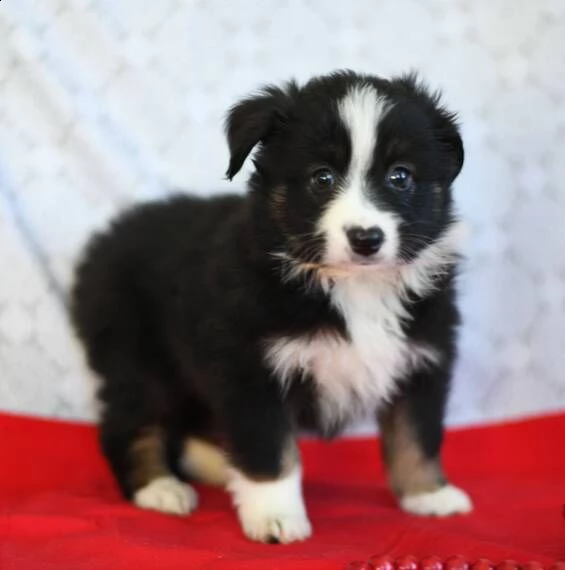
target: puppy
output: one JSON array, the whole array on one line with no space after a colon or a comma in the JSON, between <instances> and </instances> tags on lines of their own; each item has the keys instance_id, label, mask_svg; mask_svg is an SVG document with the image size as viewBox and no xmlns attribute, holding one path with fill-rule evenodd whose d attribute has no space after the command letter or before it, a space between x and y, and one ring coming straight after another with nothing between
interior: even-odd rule
<instances>
[{"instance_id":1,"label":"puppy","mask_svg":"<svg viewBox=\"0 0 565 570\"><path fill-rule=\"evenodd\" d=\"M308 538L312 531L303 500L297 434L309 430L334 437L352 421L367 414L379 419L390 483L403 510L420 515L447 515L471 510L469 496L447 482L440 463L444 411L455 353L457 314L454 286L460 228L453 210L451 185L462 167L464 152L454 116L412 75L389 80L346 71L315 78L302 86L292 82L280 87L269 86L230 109L226 125L230 156L227 177L232 179L255 148L247 194L209 198L180 196L130 209L91 241L77 270L71 314L91 367L101 376L100 399L104 406L99 429L102 449L125 496L140 507L178 515L188 514L198 503L194 489L184 481L190 476L228 486L244 533L252 540L287 543Z\"/></svg>"}]
</instances>

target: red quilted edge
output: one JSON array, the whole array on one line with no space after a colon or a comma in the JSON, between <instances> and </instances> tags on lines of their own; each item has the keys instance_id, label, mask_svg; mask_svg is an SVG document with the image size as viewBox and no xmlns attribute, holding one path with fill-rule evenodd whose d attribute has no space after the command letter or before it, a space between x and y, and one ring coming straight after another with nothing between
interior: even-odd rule
<instances>
[{"instance_id":1,"label":"red quilted edge","mask_svg":"<svg viewBox=\"0 0 565 570\"><path fill-rule=\"evenodd\" d=\"M346 570L565 570L565 562L557 562L549 566L544 567L538 562L532 561L521 564L514 560L505 560L495 563L487 559L478 559L473 562L468 561L462 556L453 556L443 560L436 556L429 556L420 560L412 556L406 556L395 559L384 556L374 556L366 561L353 561L346 566Z\"/></svg>"}]
</instances>

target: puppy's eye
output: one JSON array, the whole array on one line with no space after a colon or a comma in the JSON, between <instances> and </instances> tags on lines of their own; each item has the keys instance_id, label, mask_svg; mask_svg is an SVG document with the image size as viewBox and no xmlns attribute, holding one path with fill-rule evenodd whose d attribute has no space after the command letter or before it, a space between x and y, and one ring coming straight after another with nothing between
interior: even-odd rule
<instances>
[{"instance_id":1,"label":"puppy's eye","mask_svg":"<svg viewBox=\"0 0 565 570\"><path fill-rule=\"evenodd\" d=\"M335 183L335 176L333 172L328 168L320 168L315 171L312 175L311 181L314 186L321 189L329 189L333 187Z\"/></svg>"},{"instance_id":2,"label":"puppy's eye","mask_svg":"<svg viewBox=\"0 0 565 570\"><path fill-rule=\"evenodd\" d=\"M392 167L388 172L385 180L387 185L394 190L406 191L411 189L414 184L413 174L410 169L404 166L397 166Z\"/></svg>"}]
</instances>

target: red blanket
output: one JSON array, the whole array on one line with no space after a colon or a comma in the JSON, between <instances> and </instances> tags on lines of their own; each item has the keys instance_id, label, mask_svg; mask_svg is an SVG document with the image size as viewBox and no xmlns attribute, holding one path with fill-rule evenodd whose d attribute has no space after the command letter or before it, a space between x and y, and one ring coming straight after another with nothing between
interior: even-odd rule
<instances>
[{"instance_id":1,"label":"red blanket","mask_svg":"<svg viewBox=\"0 0 565 570\"><path fill-rule=\"evenodd\" d=\"M411 554L421 558L432 553L443 558L459 553L471 560L482 556L495 561L512 558L520 562L536 560L548 567L556 560L565 558L565 521L561 510L565 497L565 415L477 429L456 430L448 435L445 451L445 464L454 482L469 491L475 501L475 512L470 516L441 520L419 519L399 512L386 486L375 441L367 439L323 443L306 441L302 446L305 469L305 495L314 528L314 538L304 543L286 546L253 544L242 536L227 497L221 490L200 488L200 509L190 518L175 518L138 510L122 501L97 448L95 433L92 427L0 415L0 570L54 569L109 570L116 569L155 570L205 568L253 569L342 568L350 561L383 554L395 557Z\"/></svg>"}]
</instances>

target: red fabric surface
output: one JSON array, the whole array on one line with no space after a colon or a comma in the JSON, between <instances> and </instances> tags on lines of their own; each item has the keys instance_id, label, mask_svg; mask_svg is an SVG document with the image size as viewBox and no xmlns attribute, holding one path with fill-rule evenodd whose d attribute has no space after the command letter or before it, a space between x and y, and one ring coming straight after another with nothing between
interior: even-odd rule
<instances>
[{"instance_id":1,"label":"red fabric surface","mask_svg":"<svg viewBox=\"0 0 565 570\"><path fill-rule=\"evenodd\" d=\"M476 511L470 516L439 520L421 519L400 513L387 489L375 442L367 439L325 443L306 441L302 446L305 469L305 496L315 533L310 541L288 546L252 544L242 536L227 497L221 490L200 487L200 509L190 518L176 518L140 511L123 502L98 451L93 427L0 415L0 570L64 569L99 570L126 569L258 568L320 569L343 568L347 562L380 554L394 556L436 554L444 559L454 554L497 561L512 558L520 562L537 560L547 567L556 560L565 559L565 521L561 512L565 497L565 414L486 428L455 431L448 435L444 461L453 481L473 495Z\"/></svg>"}]
</instances>

